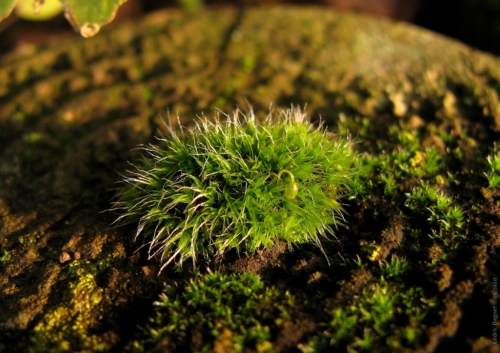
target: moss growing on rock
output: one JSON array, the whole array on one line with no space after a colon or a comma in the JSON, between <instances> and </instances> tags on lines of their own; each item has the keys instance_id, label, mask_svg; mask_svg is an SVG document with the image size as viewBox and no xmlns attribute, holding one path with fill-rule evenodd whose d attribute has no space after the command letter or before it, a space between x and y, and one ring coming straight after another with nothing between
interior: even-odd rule
<instances>
[{"instance_id":1,"label":"moss growing on rock","mask_svg":"<svg viewBox=\"0 0 500 353\"><path fill-rule=\"evenodd\" d=\"M166 146L149 146L143 148L148 155L125 178L125 184L113 209L122 213L117 222L139 222L135 238L142 237L149 248L150 258L158 253L164 263L162 269L177 258L179 265L190 257L194 263L201 254L206 258L232 249L251 253L261 248L271 248L279 239L289 244L314 243L321 247L319 235L333 234L332 224L340 223L342 207L338 200L349 193L345 183L356 173L353 153L348 139L336 139L313 126L297 107L281 112L277 117L269 116L265 123L259 124L252 112L242 122L237 113L225 123L203 121L189 134L162 141Z\"/></svg>"},{"instance_id":2,"label":"moss growing on rock","mask_svg":"<svg viewBox=\"0 0 500 353\"><path fill-rule=\"evenodd\" d=\"M350 352L396 351L400 352L409 351L419 343L425 342L424 327L424 322L429 322L431 312L436 309L436 298L428 298L421 288L390 283L381 278L378 282L374 282L365 287L359 295L354 296L349 302L342 306L325 308L329 316L329 320L321 324L320 334L314 337L308 344L299 346L303 352L325 352L345 347Z\"/></svg>"},{"instance_id":3,"label":"moss growing on rock","mask_svg":"<svg viewBox=\"0 0 500 353\"><path fill-rule=\"evenodd\" d=\"M2 59L0 67L0 254L11 258L0 262L0 351L26 351L35 327L49 327L50 315L60 307L72 314L72 295L63 296L71 282L76 287L84 277L66 280L65 264L58 262L60 251L79 251L84 259L97 259L121 249L121 261L112 261L108 272L87 270L104 293L96 308L103 315L102 327L87 320L89 330L80 334L99 336L111 351L119 351L130 342L135 326L144 325L162 281L180 282L175 297L183 298L184 280L195 276L187 270L180 274L166 270L161 277L155 275L161 264L150 260L129 243L131 227L108 229L112 216L98 212L109 207L110 188L135 154L131 149L153 136L156 117L170 109L183 118L218 108L227 111L251 101L257 115L266 115L270 101L279 108L307 103L309 115L322 117L330 129L340 124L342 136L355 136L361 171L350 180L351 198L342 199L347 226L334 229L339 242L322 242L330 267L319 248L303 244L291 252L280 246L238 258L227 253L220 265L224 271L253 271L295 295L313 298L303 311L315 314L309 333L299 336L285 325L271 331L273 349L277 352L289 351L326 331L337 308L350 318L350 303L360 309L359 297L368 286L374 295L385 288L397 298L412 290L436 301L438 317L429 317L415 339L400 335L402 347L429 353L453 336L454 343L478 352L489 349L491 280L497 272L500 225L499 187L489 187L488 173L493 172L496 153L494 143L499 140L500 123L498 89L500 61L424 30L401 24L313 9L275 8L203 12L186 16L173 12L158 13L131 26L127 24L91 40L24 50ZM341 351L365 335L354 326L338 344ZM386 321L396 332L413 322L413 314ZM385 335L369 335L374 351L390 350ZM215 337L205 331L198 346L214 347L225 335ZM281 198L292 179L284 171L279 181ZM291 170L299 189L295 201L303 195L302 180ZM398 300L391 307L397 312L406 305ZM138 322L130 322L131 312L139 313ZM448 231L444 218L448 212L452 220ZM57 328L68 322L63 314ZM50 329L41 339L54 335Z\"/></svg>"},{"instance_id":4,"label":"moss growing on rock","mask_svg":"<svg viewBox=\"0 0 500 353\"><path fill-rule=\"evenodd\" d=\"M156 314L142 331L141 338L128 346L128 350L135 352L145 352L157 349L180 352L187 351L214 352L241 352L249 350L260 352L273 352L271 340L276 339L276 332L291 320L291 315L296 305L294 297L289 292L283 293L271 286L267 286L257 275L247 273L240 275L227 275L215 272L200 277L184 286L167 288L156 303Z\"/></svg>"}]
</instances>

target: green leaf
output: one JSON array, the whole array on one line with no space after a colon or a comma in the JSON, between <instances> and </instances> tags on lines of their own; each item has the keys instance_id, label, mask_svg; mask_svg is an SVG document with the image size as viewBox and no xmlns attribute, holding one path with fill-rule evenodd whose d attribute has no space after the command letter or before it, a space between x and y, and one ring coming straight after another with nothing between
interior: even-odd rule
<instances>
[{"instance_id":1,"label":"green leaf","mask_svg":"<svg viewBox=\"0 0 500 353\"><path fill-rule=\"evenodd\" d=\"M16 0L0 0L0 21L8 16L9 16L15 6Z\"/></svg>"},{"instance_id":2,"label":"green leaf","mask_svg":"<svg viewBox=\"0 0 500 353\"><path fill-rule=\"evenodd\" d=\"M76 31L86 38L94 36L100 29L104 25L113 20L120 5L127 1L125 0L62 0L62 2L65 7L65 15Z\"/></svg>"}]
</instances>

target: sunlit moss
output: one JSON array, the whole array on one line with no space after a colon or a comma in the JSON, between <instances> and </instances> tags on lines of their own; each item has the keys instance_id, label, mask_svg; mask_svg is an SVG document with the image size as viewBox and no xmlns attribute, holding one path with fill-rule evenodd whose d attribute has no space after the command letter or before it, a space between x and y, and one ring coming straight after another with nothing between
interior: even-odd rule
<instances>
[{"instance_id":1,"label":"sunlit moss","mask_svg":"<svg viewBox=\"0 0 500 353\"><path fill-rule=\"evenodd\" d=\"M291 314L296 304L295 299L289 292L283 293L274 287L268 286L256 275L250 273L226 275L216 272L201 277L184 286L168 288L156 303L156 314L142 331L141 338L128 345L128 350L136 352L145 352L161 348L168 351L180 351L193 350L203 352L212 351L241 352L245 349L254 349L259 352L272 352L272 340L276 338L273 334L281 327L291 320ZM204 338L202 343L196 342L198 336Z\"/></svg>"},{"instance_id":2,"label":"sunlit moss","mask_svg":"<svg viewBox=\"0 0 500 353\"><path fill-rule=\"evenodd\" d=\"M409 351L425 338L423 324L436 305L436 299L427 297L421 288L390 283L381 278L378 282L369 284L359 295L354 297L349 304L341 307L330 307L325 309L330 317L330 321L322 325L321 333L316 336L307 344L300 345L302 352L312 352L329 351L346 346L349 352L395 351Z\"/></svg>"},{"instance_id":3,"label":"sunlit moss","mask_svg":"<svg viewBox=\"0 0 500 353\"><path fill-rule=\"evenodd\" d=\"M114 210L121 213L117 222L138 223L136 238L141 237L149 246L150 257L158 254L163 263L162 269L175 260L179 266L188 258L195 262L200 256L209 257L233 249L243 253L273 246L279 240L292 244L313 243L321 247L320 236L325 237L334 233L332 226L341 222L342 207L338 199L350 195L345 183L357 172L354 162L355 158L349 139L338 139L328 134L321 128L314 127L300 109L294 108L270 117L261 125L252 113L241 119L237 113L225 123L200 121L192 133L163 140L163 145L145 147L146 156L124 179L125 185L120 191Z\"/></svg>"}]
</instances>

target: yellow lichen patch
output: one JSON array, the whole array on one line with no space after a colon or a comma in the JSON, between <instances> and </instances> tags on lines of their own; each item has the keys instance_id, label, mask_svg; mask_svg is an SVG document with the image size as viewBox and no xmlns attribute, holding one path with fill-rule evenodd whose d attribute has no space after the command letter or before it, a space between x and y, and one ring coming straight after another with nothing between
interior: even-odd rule
<instances>
[{"instance_id":1,"label":"yellow lichen patch","mask_svg":"<svg viewBox=\"0 0 500 353\"><path fill-rule=\"evenodd\" d=\"M376 261L378 258L379 260L379 258L381 247L379 246L378 245L372 253L370 257L369 256L370 261Z\"/></svg>"},{"instance_id":2,"label":"yellow lichen patch","mask_svg":"<svg viewBox=\"0 0 500 353\"><path fill-rule=\"evenodd\" d=\"M219 336L215 339L213 351L216 353L226 353L237 352L237 351L234 346L234 342L232 340L233 336L233 332L229 329L228 328L224 328Z\"/></svg>"},{"instance_id":3,"label":"yellow lichen patch","mask_svg":"<svg viewBox=\"0 0 500 353\"><path fill-rule=\"evenodd\" d=\"M257 352L261 353L268 352L273 352L273 347L270 341L264 341L259 343L256 346Z\"/></svg>"},{"instance_id":4,"label":"yellow lichen patch","mask_svg":"<svg viewBox=\"0 0 500 353\"><path fill-rule=\"evenodd\" d=\"M442 175L437 175L435 178L437 184L440 185L445 185L446 181Z\"/></svg>"},{"instance_id":5,"label":"yellow lichen patch","mask_svg":"<svg viewBox=\"0 0 500 353\"><path fill-rule=\"evenodd\" d=\"M410 159L410 163L413 168L417 167L421 165L425 162L425 153L424 153L420 151L416 151L414 157Z\"/></svg>"},{"instance_id":6,"label":"yellow lichen patch","mask_svg":"<svg viewBox=\"0 0 500 353\"><path fill-rule=\"evenodd\" d=\"M98 325L98 318L96 315L96 309L102 299L102 288L98 287L92 274L85 274L82 269L77 270L78 278L78 282L74 283L70 283L66 299L60 306L48 312L42 319L34 329L34 333L31 338L32 346L30 352L41 352L52 351L61 352L70 351L93 352L102 350L106 348L105 337L89 333Z\"/></svg>"}]
</instances>

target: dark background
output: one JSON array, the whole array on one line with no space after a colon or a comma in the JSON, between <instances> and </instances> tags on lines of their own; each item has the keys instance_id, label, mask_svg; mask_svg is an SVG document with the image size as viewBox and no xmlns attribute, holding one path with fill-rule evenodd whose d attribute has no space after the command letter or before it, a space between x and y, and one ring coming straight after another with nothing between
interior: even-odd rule
<instances>
[{"instance_id":1,"label":"dark background","mask_svg":"<svg viewBox=\"0 0 500 353\"><path fill-rule=\"evenodd\" d=\"M264 6L280 4L305 5L314 5L334 8L340 11L346 11L364 13L374 16L387 18L397 21L405 21L450 36L478 49L500 55L500 0L312 0L308 1L300 0L204 0L205 6L211 8L233 6ZM25 44L39 44L64 37L79 36L72 29L62 14L51 20L42 22L29 22L18 18L13 14L0 23L0 57ZM126 19L139 17L156 10L164 8L179 8L182 0L130 0L121 6L114 21L106 26L112 26Z\"/></svg>"}]
</instances>

